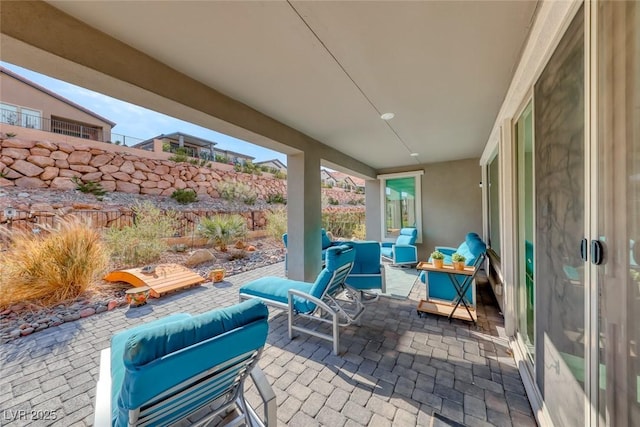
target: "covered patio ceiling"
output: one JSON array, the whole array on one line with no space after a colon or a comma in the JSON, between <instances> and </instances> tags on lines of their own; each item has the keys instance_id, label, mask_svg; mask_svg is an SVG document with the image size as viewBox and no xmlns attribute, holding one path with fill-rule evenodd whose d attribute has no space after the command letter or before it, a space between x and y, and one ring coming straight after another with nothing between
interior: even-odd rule
<instances>
[{"instance_id":1,"label":"covered patio ceiling","mask_svg":"<svg viewBox=\"0 0 640 427\"><path fill-rule=\"evenodd\" d=\"M387 2L327 1L178 2L48 1L51 5L104 33L146 54L179 72L376 169L384 169L480 156L508 88L536 11L537 1L457 1ZM379 119L383 112L395 112L395 118L388 122Z\"/></svg>"}]
</instances>

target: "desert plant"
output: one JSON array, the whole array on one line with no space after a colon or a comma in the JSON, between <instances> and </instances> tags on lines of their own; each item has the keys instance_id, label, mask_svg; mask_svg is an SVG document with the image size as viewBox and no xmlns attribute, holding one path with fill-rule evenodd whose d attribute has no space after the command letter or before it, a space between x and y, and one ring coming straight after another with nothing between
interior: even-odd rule
<instances>
[{"instance_id":1,"label":"desert plant","mask_svg":"<svg viewBox=\"0 0 640 427\"><path fill-rule=\"evenodd\" d=\"M256 192L247 185L243 183L239 182L231 181L224 181L219 183L217 187L218 192L222 198L229 201L236 200L243 200L247 204L254 204L257 197ZM253 203L250 202L253 200Z\"/></svg>"},{"instance_id":2,"label":"desert plant","mask_svg":"<svg viewBox=\"0 0 640 427\"><path fill-rule=\"evenodd\" d=\"M286 179L287 175L283 172L279 170L275 170L273 173L273 177L277 179Z\"/></svg>"},{"instance_id":3,"label":"desert plant","mask_svg":"<svg viewBox=\"0 0 640 427\"><path fill-rule=\"evenodd\" d=\"M12 132L9 132L5 133L5 135L7 138L13 138L17 136L17 134Z\"/></svg>"},{"instance_id":4,"label":"desert plant","mask_svg":"<svg viewBox=\"0 0 640 427\"><path fill-rule=\"evenodd\" d=\"M328 203L331 205L338 205L339 203L340 202L336 199L330 196L328 198Z\"/></svg>"},{"instance_id":5,"label":"desert plant","mask_svg":"<svg viewBox=\"0 0 640 427\"><path fill-rule=\"evenodd\" d=\"M270 204L286 204L286 198L280 193L274 193L276 194L272 194L268 195L265 201Z\"/></svg>"},{"instance_id":6,"label":"desert plant","mask_svg":"<svg viewBox=\"0 0 640 427\"><path fill-rule=\"evenodd\" d=\"M134 221L132 225L119 228L109 228L105 235L105 239L114 259L129 265L147 263L158 259L167 248L164 237L173 236L177 229L177 222L176 213L172 211L163 211L154 206L149 202L136 205L132 208L134 215Z\"/></svg>"},{"instance_id":7,"label":"desert plant","mask_svg":"<svg viewBox=\"0 0 640 427\"><path fill-rule=\"evenodd\" d=\"M197 193L192 189L177 189L172 193L170 197L180 204L187 204L192 203L197 201Z\"/></svg>"},{"instance_id":8,"label":"desert plant","mask_svg":"<svg viewBox=\"0 0 640 427\"><path fill-rule=\"evenodd\" d=\"M266 223L266 229L267 235L273 238L278 241L280 241L283 235L287 230L287 211L285 207L280 207L271 211L267 211L265 215Z\"/></svg>"},{"instance_id":9,"label":"desert plant","mask_svg":"<svg viewBox=\"0 0 640 427\"><path fill-rule=\"evenodd\" d=\"M241 215L235 214L221 214L216 216L202 218L198 226L198 230L199 234L209 239L211 243L219 248L221 252L226 252L228 244L240 239L244 239L247 233L246 221Z\"/></svg>"},{"instance_id":10,"label":"desert plant","mask_svg":"<svg viewBox=\"0 0 640 427\"><path fill-rule=\"evenodd\" d=\"M10 240L10 249L0 257L0 307L4 307L20 302L30 301L47 306L74 298L86 291L105 269L109 259L109 253L101 239L100 232L87 223L73 217L60 221L58 228L46 227L45 232L36 234L28 230L11 231L3 230Z\"/></svg>"},{"instance_id":11,"label":"desert plant","mask_svg":"<svg viewBox=\"0 0 640 427\"><path fill-rule=\"evenodd\" d=\"M169 160L171 160L177 163L184 162L188 162L189 158L188 159L187 151L185 148L181 147L176 149L175 153L173 156L169 157Z\"/></svg>"},{"instance_id":12,"label":"desert plant","mask_svg":"<svg viewBox=\"0 0 640 427\"><path fill-rule=\"evenodd\" d=\"M84 193L93 194L98 200L102 200L102 199L106 192L99 182L89 181L85 183L77 177L72 177L71 180L76 185L76 189Z\"/></svg>"},{"instance_id":13,"label":"desert plant","mask_svg":"<svg viewBox=\"0 0 640 427\"><path fill-rule=\"evenodd\" d=\"M366 238L366 227L364 223L360 223L362 224L358 224L354 227L352 235L354 239L359 240L365 240Z\"/></svg>"},{"instance_id":14,"label":"desert plant","mask_svg":"<svg viewBox=\"0 0 640 427\"><path fill-rule=\"evenodd\" d=\"M437 260L443 260L445 257L443 253L437 250L431 253L431 258Z\"/></svg>"},{"instance_id":15,"label":"desert plant","mask_svg":"<svg viewBox=\"0 0 640 427\"><path fill-rule=\"evenodd\" d=\"M325 229L330 232L336 237L349 238L353 236L357 226L364 224L364 213L356 212L350 212L348 211L344 212L327 210L322 212L322 224Z\"/></svg>"},{"instance_id":16,"label":"desert plant","mask_svg":"<svg viewBox=\"0 0 640 427\"><path fill-rule=\"evenodd\" d=\"M225 156L224 155L220 155L216 154L214 158L215 160L215 162L222 163L228 163L229 159Z\"/></svg>"}]
</instances>

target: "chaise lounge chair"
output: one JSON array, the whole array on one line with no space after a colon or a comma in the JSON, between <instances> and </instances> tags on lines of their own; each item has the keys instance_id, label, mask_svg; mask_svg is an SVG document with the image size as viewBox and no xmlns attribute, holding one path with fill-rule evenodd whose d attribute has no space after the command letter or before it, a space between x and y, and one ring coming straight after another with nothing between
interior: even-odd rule
<instances>
[{"instance_id":1,"label":"chaise lounge chair","mask_svg":"<svg viewBox=\"0 0 640 427\"><path fill-rule=\"evenodd\" d=\"M359 297L359 291L349 287L345 282L353 267L355 256L355 249L345 245L328 248L326 254L326 264L314 283L310 283L274 277L264 277L249 283L240 288L240 300L258 298L268 305L287 310L288 320L289 336L292 340L294 331L306 333L333 342L333 352L337 355L339 351L339 327L357 322L364 311L364 307ZM331 326L332 330L330 334L295 323L298 319L308 320Z\"/></svg>"},{"instance_id":2,"label":"chaise lounge chair","mask_svg":"<svg viewBox=\"0 0 640 427\"><path fill-rule=\"evenodd\" d=\"M239 414L233 422L253 426L276 425L276 403L275 396L264 375L256 364L265 343L268 331L268 308L259 301L255 300L194 316L176 314L124 331L113 336L110 347L101 352L99 380L97 385L94 426L128 426L140 425L163 426L182 421L192 425L203 425L219 415L225 417L227 409L237 408ZM246 401L243 394L244 382L250 374L264 403L264 423ZM195 424L185 418L203 411L208 413Z\"/></svg>"}]
</instances>

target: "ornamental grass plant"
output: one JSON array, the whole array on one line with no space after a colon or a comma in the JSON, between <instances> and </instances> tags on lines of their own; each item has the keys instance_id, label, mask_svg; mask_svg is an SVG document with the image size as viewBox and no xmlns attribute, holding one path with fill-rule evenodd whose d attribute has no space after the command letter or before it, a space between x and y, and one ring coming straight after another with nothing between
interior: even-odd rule
<instances>
[{"instance_id":1,"label":"ornamental grass plant","mask_svg":"<svg viewBox=\"0 0 640 427\"><path fill-rule=\"evenodd\" d=\"M60 221L56 228L48 227L39 233L28 230L12 230L4 229L0 231L10 239L10 246L0 257L0 307L4 308L18 303L29 302L44 306L51 306L63 301L74 299L86 291L104 271L109 262L109 252L102 240L100 232L87 223L74 217Z\"/></svg>"}]
</instances>

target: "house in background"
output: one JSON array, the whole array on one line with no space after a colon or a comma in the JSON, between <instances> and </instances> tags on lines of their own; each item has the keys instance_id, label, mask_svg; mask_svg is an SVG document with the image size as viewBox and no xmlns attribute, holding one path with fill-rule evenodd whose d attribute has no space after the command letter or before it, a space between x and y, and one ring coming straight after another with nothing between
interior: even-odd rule
<instances>
[{"instance_id":1,"label":"house in background","mask_svg":"<svg viewBox=\"0 0 640 427\"><path fill-rule=\"evenodd\" d=\"M109 142L111 138L111 131L115 123L25 78L3 67L0 67L0 123L41 130L71 136L98 141Z\"/></svg>"},{"instance_id":2,"label":"house in background","mask_svg":"<svg viewBox=\"0 0 640 427\"><path fill-rule=\"evenodd\" d=\"M267 167L272 169L276 169L282 173L286 173L287 171L287 167L284 163L277 159L270 159L272 160L268 160L259 162L255 162L254 164L259 167Z\"/></svg>"},{"instance_id":3,"label":"house in background","mask_svg":"<svg viewBox=\"0 0 640 427\"><path fill-rule=\"evenodd\" d=\"M133 146L135 148L151 151L160 152L164 151L174 153L178 152L179 149L183 149L184 153L189 156L223 163L244 164L252 161L254 157L231 151L215 148L216 142L208 140L184 133L180 132L174 132L170 134L163 134L143 141Z\"/></svg>"},{"instance_id":4,"label":"house in background","mask_svg":"<svg viewBox=\"0 0 640 427\"><path fill-rule=\"evenodd\" d=\"M327 187L336 187L351 191L364 192L365 186L365 182L363 179L340 172L336 171L330 171L323 168L321 171L321 183Z\"/></svg>"}]
</instances>

